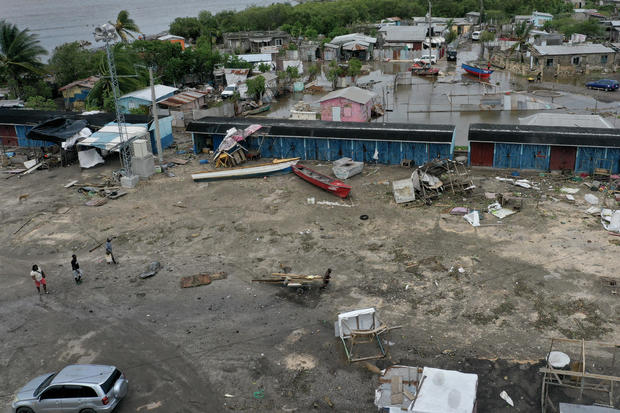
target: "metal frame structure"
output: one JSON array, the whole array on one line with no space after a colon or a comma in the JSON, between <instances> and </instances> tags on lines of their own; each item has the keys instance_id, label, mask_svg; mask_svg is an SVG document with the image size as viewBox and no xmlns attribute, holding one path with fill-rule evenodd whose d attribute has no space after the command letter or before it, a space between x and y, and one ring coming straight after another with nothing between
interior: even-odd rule
<instances>
[{"instance_id":1,"label":"metal frame structure","mask_svg":"<svg viewBox=\"0 0 620 413\"><path fill-rule=\"evenodd\" d=\"M571 345L579 345L579 359L571 361L569 370L555 368L549 363L548 356L546 366L540 368L539 372L543 374L541 394L541 413L547 413L547 406L550 406L553 411L557 411L549 396L549 385L578 390L580 400L585 391L608 393L608 401L599 401L597 405L614 408L614 384L620 381L620 377L593 373L587 371L586 348L592 353L596 351L604 351L611 354L610 365L601 365L599 357L596 364L602 369L606 368L615 371L616 367L616 354L620 344L616 343L588 342L590 341L559 338L552 338L548 354L555 350L554 345L558 343L564 344L562 351ZM590 361L591 366L596 365Z\"/></svg>"},{"instance_id":2,"label":"metal frame structure","mask_svg":"<svg viewBox=\"0 0 620 413\"><path fill-rule=\"evenodd\" d=\"M125 119L124 115L120 109L118 101L120 90L116 71L115 62L111 49L110 44L116 39L117 35L115 27L107 23L96 28L94 34L96 41L104 41L111 82L116 115L116 120L118 127L120 140L119 153L121 162L122 174L126 176L133 176L131 165L131 147L130 143L127 139L127 135Z\"/></svg>"}]
</instances>

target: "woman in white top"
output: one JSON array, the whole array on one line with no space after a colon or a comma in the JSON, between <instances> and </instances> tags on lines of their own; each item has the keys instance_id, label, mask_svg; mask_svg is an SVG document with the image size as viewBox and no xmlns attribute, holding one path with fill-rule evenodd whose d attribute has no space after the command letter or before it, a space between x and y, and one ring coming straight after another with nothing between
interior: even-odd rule
<instances>
[{"instance_id":1,"label":"woman in white top","mask_svg":"<svg viewBox=\"0 0 620 413\"><path fill-rule=\"evenodd\" d=\"M41 294L40 286L42 285L44 290L45 294L49 294L46 287L46 283L45 274L36 264L32 266L32 270L30 274L32 279L34 280L37 291Z\"/></svg>"}]
</instances>

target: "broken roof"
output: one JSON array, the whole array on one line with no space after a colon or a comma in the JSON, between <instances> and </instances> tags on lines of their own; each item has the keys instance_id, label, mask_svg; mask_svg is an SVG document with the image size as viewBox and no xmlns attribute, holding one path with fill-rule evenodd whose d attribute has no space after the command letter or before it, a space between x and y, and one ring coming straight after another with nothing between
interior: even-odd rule
<instances>
[{"instance_id":1,"label":"broken roof","mask_svg":"<svg viewBox=\"0 0 620 413\"><path fill-rule=\"evenodd\" d=\"M264 118L260 120L263 128L258 134L263 136L335 139L376 140L402 142L430 142L449 145L452 141L455 127L451 125L439 125L400 123L391 123L337 122L314 120L303 120ZM232 127L243 129L252 123L252 119L240 118L207 117L191 122L187 127L187 132L203 133L209 135L226 135L226 131Z\"/></svg>"},{"instance_id":2,"label":"broken roof","mask_svg":"<svg viewBox=\"0 0 620 413\"><path fill-rule=\"evenodd\" d=\"M547 55L551 56L558 55L589 54L610 53L614 53L614 50L601 44L578 44L576 45L564 45L550 46L534 45L533 47L539 54L544 56Z\"/></svg>"},{"instance_id":3,"label":"broken roof","mask_svg":"<svg viewBox=\"0 0 620 413\"><path fill-rule=\"evenodd\" d=\"M172 107L178 107L195 101L207 95L207 93L198 91L185 91L161 101L157 104Z\"/></svg>"},{"instance_id":4,"label":"broken roof","mask_svg":"<svg viewBox=\"0 0 620 413\"><path fill-rule=\"evenodd\" d=\"M98 131L78 143L81 146L89 146L111 151L118 151L121 140L119 133L118 124L115 122L110 122ZM147 124L131 124L125 123L125 131L127 135L125 138L126 141L130 141L137 138L149 135Z\"/></svg>"},{"instance_id":5,"label":"broken roof","mask_svg":"<svg viewBox=\"0 0 620 413\"><path fill-rule=\"evenodd\" d=\"M337 98L344 98L361 104L365 104L372 100L376 95L376 94L367 90L363 89L353 86L342 89L338 89L329 93L318 100L318 102L325 102L325 101Z\"/></svg>"},{"instance_id":6,"label":"broken roof","mask_svg":"<svg viewBox=\"0 0 620 413\"><path fill-rule=\"evenodd\" d=\"M83 79L77 80L66 85L58 89L61 92L65 90L73 87L76 86L92 89L97 82L98 82L100 78L96 76L90 76L90 77Z\"/></svg>"},{"instance_id":7,"label":"broken roof","mask_svg":"<svg viewBox=\"0 0 620 413\"><path fill-rule=\"evenodd\" d=\"M6 109L0 108L0 125L36 125L40 123L51 119L60 117L68 119L83 119L87 121L89 126L97 128L102 126L115 119L115 114L104 112L92 114L83 114L74 112L54 111L48 111L25 109ZM148 123L150 118L146 115L125 114L125 118L126 122L133 123Z\"/></svg>"},{"instance_id":8,"label":"broken roof","mask_svg":"<svg viewBox=\"0 0 620 413\"><path fill-rule=\"evenodd\" d=\"M87 120L73 120L57 117L41 123L30 130L27 134L27 138L49 142L60 143L75 135L87 126Z\"/></svg>"}]
</instances>

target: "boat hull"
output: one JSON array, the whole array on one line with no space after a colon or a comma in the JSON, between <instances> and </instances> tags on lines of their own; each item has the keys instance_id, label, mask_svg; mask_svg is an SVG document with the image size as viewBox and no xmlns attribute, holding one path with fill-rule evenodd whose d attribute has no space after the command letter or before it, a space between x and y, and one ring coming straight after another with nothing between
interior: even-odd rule
<instances>
[{"instance_id":1,"label":"boat hull","mask_svg":"<svg viewBox=\"0 0 620 413\"><path fill-rule=\"evenodd\" d=\"M465 64L462 64L462 68L468 73L474 76L481 78L488 78L493 72L493 70L488 69L484 69L469 65Z\"/></svg>"},{"instance_id":2,"label":"boat hull","mask_svg":"<svg viewBox=\"0 0 620 413\"><path fill-rule=\"evenodd\" d=\"M293 172L301 178L314 185L343 199L348 196L352 188L351 186L345 184L337 179L328 176L301 165L293 165L292 168ZM312 176L322 177L324 180L317 179Z\"/></svg>"},{"instance_id":3,"label":"boat hull","mask_svg":"<svg viewBox=\"0 0 620 413\"><path fill-rule=\"evenodd\" d=\"M287 159L275 160L271 163L248 166L237 168L232 168L214 171L201 172L191 175L194 181L208 181L217 180L254 178L277 174L282 174L291 172L292 168L299 160L299 158L291 158Z\"/></svg>"}]
</instances>

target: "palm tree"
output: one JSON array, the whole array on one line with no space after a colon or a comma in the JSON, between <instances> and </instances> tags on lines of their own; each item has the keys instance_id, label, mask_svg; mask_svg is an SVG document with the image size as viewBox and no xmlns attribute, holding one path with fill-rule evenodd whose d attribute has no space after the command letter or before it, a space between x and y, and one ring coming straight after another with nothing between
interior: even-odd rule
<instances>
[{"instance_id":1,"label":"palm tree","mask_svg":"<svg viewBox=\"0 0 620 413\"><path fill-rule=\"evenodd\" d=\"M29 33L29 29L19 30L17 26L4 20L0 20L0 77L5 75L15 95L20 96L20 83L22 75L29 72L43 74L43 65L38 56L47 54L47 52L40 44L37 35Z\"/></svg>"},{"instance_id":2,"label":"palm tree","mask_svg":"<svg viewBox=\"0 0 620 413\"><path fill-rule=\"evenodd\" d=\"M516 43L509 49L512 55L517 49L521 52L521 63L523 63L523 53L528 45L531 29L532 31L533 26L530 22L530 24L524 21L515 27L515 31Z\"/></svg>"},{"instance_id":3,"label":"palm tree","mask_svg":"<svg viewBox=\"0 0 620 413\"><path fill-rule=\"evenodd\" d=\"M118 14L115 24L114 22L108 22L114 26L117 33L122 40L122 41L126 42L128 41L128 37L135 38L132 32L137 33L141 32L134 20L129 17L129 12L126 10L121 10Z\"/></svg>"}]
</instances>

